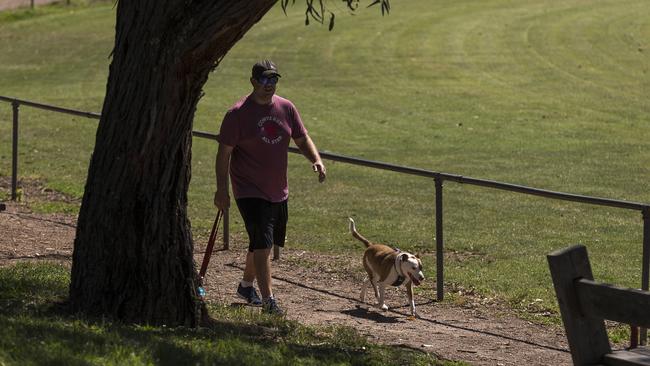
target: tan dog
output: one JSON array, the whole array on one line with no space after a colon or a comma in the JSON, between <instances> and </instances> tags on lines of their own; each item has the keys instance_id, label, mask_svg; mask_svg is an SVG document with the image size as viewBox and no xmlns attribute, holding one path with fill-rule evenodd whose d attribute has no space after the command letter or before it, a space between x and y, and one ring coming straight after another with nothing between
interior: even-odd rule
<instances>
[{"instance_id":1,"label":"tan dog","mask_svg":"<svg viewBox=\"0 0 650 366\"><path fill-rule=\"evenodd\" d=\"M412 284L419 285L424 279L421 262L418 257L412 254L395 249L385 245L372 243L356 231L356 227L353 219L349 217L349 229L353 236L364 244L367 248L364 253L363 258L363 264L368 274L368 279L364 282L360 296L360 301L365 303L365 297L369 283L372 284L379 307L383 310L388 310L388 306L384 303L385 285L399 286L405 283L412 316L417 316L413 294Z\"/></svg>"}]
</instances>

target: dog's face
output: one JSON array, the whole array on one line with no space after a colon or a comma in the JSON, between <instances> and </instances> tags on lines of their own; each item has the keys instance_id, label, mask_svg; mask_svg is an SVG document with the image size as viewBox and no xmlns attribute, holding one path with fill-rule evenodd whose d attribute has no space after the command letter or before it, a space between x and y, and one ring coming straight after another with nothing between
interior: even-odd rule
<instances>
[{"instance_id":1,"label":"dog's face","mask_svg":"<svg viewBox=\"0 0 650 366\"><path fill-rule=\"evenodd\" d=\"M400 256L401 269L402 273L409 277L413 284L417 286L425 279L422 271L422 267L421 260L416 256L409 253L401 253Z\"/></svg>"}]
</instances>

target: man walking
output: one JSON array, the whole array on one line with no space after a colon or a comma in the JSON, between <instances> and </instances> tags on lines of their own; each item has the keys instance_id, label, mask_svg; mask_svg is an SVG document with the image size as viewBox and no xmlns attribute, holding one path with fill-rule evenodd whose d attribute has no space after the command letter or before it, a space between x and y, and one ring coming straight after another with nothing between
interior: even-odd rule
<instances>
[{"instance_id":1,"label":"man walking","mask_svg":"<svg viewBox=\"0 0 650 366\"><path fill-rule=\"evenodd\" d=\"M253 65L250 81L253 88L252 92L237 102L226 114L221 125L216 165L217 190L214 199L215 204L220 210L230 207L227 179L229 172L235 198L249 237L249 245L243 278L236 292L251 305L262 305L263 311L271 314L282 315L283 311L278 305L272 291L272 283L270 254L274 244L280 246L284 245L288 214L287 210L288 188L287 177L288 147L291 138L312 165L313 171L318 173L320 183L326 179L326 170L316 147L307 133L299 114L292 102L275 94L280 75L275 64L267 59ZM260 299L252 283L257 279L262 298Z\"/></svg>"}]
</instances>

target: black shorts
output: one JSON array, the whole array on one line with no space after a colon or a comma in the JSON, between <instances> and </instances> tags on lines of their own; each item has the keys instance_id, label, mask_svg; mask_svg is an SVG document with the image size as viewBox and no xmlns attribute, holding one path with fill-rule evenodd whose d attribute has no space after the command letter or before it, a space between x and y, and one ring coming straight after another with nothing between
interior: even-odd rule
<instances>
[{"instance_id":1,"label":"black shorts","mask_svg":"<svg viewBox=\"0 0 650 366\"><path fill-rule=\"evenodd\" d=\"M275 203L259 198L241 198L236 200L237 205L244 222L249 238L249 251L251 252L257 249L268 249L272 248L274 244L283 247L285 242L286 231L286 227L288 219L288 211L287 200Z\"/></svg>"}]
</instances>

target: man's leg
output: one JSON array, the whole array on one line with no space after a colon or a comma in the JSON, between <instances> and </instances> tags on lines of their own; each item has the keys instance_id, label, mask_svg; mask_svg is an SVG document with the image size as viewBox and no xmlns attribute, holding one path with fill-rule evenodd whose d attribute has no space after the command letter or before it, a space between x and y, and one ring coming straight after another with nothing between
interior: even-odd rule
<instances>
[{"instance_id":1,"label":"man's leg","mask_svg":"<svg viewBox=\"0 0 650 366\"><path fill-rule=\"evenodd\" d=\"M253 283L256 277L256 272L253 252L249 251L247 251L247 253L245 267L242 280L247 283Z\"/></svg>"},{"instance_id":2,"label":"man's leg","mask_svg":"<svg viewBox=\"0 0 650 366\"><path fill-rule=\"evenodd\" d=\"M246 261L243 278L239 285L237 289L237 294L241 297L245 299L249 304L257 306L263 304L257 293L254 287L254 281L256 277L256 273L254 259L254 253L249 251L247 253Z\"/></svg>"},{"instance_id":3,"label":"man's leg","mask_svg":"<svg viewBox=\"0 0 650 366\"><path fill-rule=\"evenodd\" d=\"M263 311L270 314L282 316L284 314L283 310L279 307L273 295L272 288L271 264L270 260L271 248L265 249L258 249L254 251L254 259L258 283L262 297L262 305Z\"/></svg>"},{"instance_id":4,"label":"man's leg","mask_svg":"<svg viewBox=\"0 0 650 366\"><path fill-rule=\"evenodd\" d=\"M247 253L243 276L237 289L237 294L241 297L247 300L248 303L254 305L261 305L261 301L254 286L254 282L256 278L256 274L253 253L250 249L250 245L254 242L256 236L255 225L257 219L255 214L258 212L257 207L255 202L249 199L238 200L236 202L241 215L244 221L249 238L249 249Z\"/></svg>"},{"instance_id":5,"label":"man's leg","mask_svg":"<svg viewBox=\"0 0 650 366\"><path fill-rule=\"evenodd\" d=\"M272 286L270 257L271 249L267 248L268 249L257 249L253 251L254 266L255 272L257 276L258 285L263 299L267 299L273 296L272 290Z\"/></svg>"}]
</instances>

